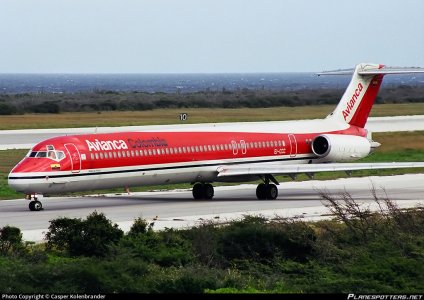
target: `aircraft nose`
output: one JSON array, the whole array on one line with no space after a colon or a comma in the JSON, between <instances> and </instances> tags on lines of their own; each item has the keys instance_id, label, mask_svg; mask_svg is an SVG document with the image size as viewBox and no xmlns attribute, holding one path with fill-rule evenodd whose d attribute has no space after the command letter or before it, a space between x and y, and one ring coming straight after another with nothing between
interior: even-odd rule
<instances>
[{"instance_id":1,"label":"aircraft nose","mask_svg":"<svg viewBox=\"0 0 424 300\"><path fill-rule=\"evenodd\" d=\"M17 173L12 171L9 174L8 179L8 183L9 187L18 192L25 192L28 188L29 187L28 183L26 183L24 179L20 179Z\"/></svg>"}]
</instances>

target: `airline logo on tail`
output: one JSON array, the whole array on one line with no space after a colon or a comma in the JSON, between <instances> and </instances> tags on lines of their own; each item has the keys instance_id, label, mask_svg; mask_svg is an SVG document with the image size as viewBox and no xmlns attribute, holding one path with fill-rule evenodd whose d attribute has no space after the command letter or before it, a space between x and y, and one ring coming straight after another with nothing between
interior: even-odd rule
<instances>
[{"instance_id":1,"label":"airline logo on tail","mask_svg":"<svg viewBox=\"0 0 424 300\"><path fill-rule=\"evenodd\" d=\"M346 121L347 117L348 118L352 111L354 111L353 109L363 89L363 85L360 83L358 83L357 87L354 92L349 102L347 103L346 108L342 113L343 113L344 120Z\"/></svg>"}]
</instances>

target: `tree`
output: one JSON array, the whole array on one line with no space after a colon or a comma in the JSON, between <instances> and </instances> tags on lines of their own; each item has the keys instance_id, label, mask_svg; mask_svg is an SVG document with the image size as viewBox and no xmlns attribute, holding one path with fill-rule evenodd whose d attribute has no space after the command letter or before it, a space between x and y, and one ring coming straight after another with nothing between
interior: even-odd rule
<instances>
[{"instance_id":1,"label":"tree","mask_svg":"<svg viewBox=\"0 0 424 300\"><path fill-rule=\"evenodd\" d=\"M48 247L68 251L73 256L105 256L109 254L110 246L117 243L123 235L123 231L119 229L117 224L112 225L111 221L107 219L103 213L98 213L95 211L84 220L79 219L59 218L50 222L49 231L46 235L47 243Z\"/></svg>"},{"instance_id":2,"label":"tree","mask_svg":"<svg viewBox=\"0 0 424 300\"><path fill-rule=\"evenodd\" d=\"M14 253L22 249L23 248L22 239L22 234L19 228L8 226L6 226L0 229L0 254L4 256L10 253L10 252L14 252Z\"/></svg>"}]
</instances>

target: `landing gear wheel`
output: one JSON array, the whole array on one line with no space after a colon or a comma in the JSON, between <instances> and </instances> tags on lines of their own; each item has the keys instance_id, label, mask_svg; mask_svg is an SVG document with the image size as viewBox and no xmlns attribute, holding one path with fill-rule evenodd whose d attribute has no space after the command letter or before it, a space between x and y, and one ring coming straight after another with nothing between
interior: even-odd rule
<instances>
[{"instance_id":1,"label":"landing gear wheel","mask_svg":"<svg viewBox=\"0 0 424 300\"><path fill-rule=\"evenodd\" d=\"M32 211L38 211L42 210L42 203L40 201L36 200L35 201L31 201L29 204L29 209Z\"/></svg>"},{"instance_id":2,"label":"landing gear wheel","mask_svg":"<svg viewBox=\"0 0 424 300\"><path fill-rule=\"evenodd\" d=\"M214 195L214 189L212 185L210 184L205 184L204 187L204 198L208 200L212 199Z\"/></svg>"},{"instance_id":3,"label":"landing gear wheel","mask_svg":"<svg viewBox=\"0 0 424 300\"><path fill-rule=\"evenodd\" d=\"M193 198L197 200L204 199L209 200L213 198L214 194L214 189L212 185L210 184L197 183L193 186L192 195L193 193Z\"/></svg>"},{"instance_id":4,"label":"landing gear wheel","mask_svg":"<svg viewBox=\"0 0 424 300\"><path fill-rule=\"evenodd\" d=\"M193 187L192 191L193 197L196 201L197 200L203 199L204 193L203 184L199 183L196 183Z\"/></svg>"},{"instance_id":5,"label":"landing gear wheel","mask_svg":"<svg viewBox=\"0 0 424 300\"><path fill-rule=\"evenodd\" d=\"M278 196L278 188L273 184L269 184L266 191L266 195L267 199L271 200L275 200Z\"/></svg>"},{"instance_id":6,"label":"landing gear wheel","mask_svg":"<svg viewBox=\"0 0 424 300\"><path fill-rule=\"evenodd\" d=\"M275 200L278 196L278 188L273 184L268 184L262 183L258 185L256 191L256 195L258 200Z\"/></svg>"},{"instance_id":7,"label":"landing gear wheel","mask_svg":"<svg viewBox=\"0 0 424 300\"><path fill-rule=\"evenodd\" d=\"M264 183L260 183L257 187L256 191L256 195L258 200L265 200L266 198L266 185Z\"/></svg>"}]
</instances>

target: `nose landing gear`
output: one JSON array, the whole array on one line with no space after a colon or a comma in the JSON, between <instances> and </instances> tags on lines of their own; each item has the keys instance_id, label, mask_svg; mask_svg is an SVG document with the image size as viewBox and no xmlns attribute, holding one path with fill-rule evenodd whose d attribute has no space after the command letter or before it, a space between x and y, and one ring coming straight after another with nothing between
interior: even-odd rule
<instances>
[{"instance_id":1,"label":"nose landing gear","mask_svg":"<svg viewBox=\"0 0 424 300\"><path fill-rule=\"evenodd\" d=\"M26 195L26 199L29 200L30 200L29 207L30 210L33 211L38 211L43 210L42 203L38 200L38 196L35 194L31 195Z\"/></svg>"}]
</instances>

